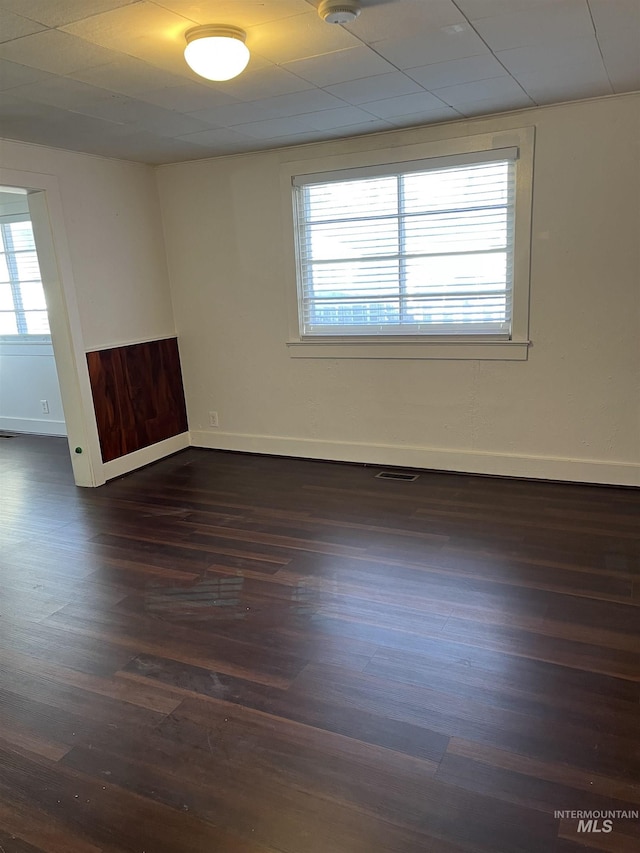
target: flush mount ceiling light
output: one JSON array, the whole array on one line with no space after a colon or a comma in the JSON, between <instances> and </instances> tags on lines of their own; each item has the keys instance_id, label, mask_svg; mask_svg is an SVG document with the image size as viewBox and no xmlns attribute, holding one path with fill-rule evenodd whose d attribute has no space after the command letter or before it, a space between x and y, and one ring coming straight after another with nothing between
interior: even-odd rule
<instances>
[{"instance_id":1,"label":"flush mount ceiling light","mask_svg":"<svg viewBox=\"0 0 640 853\"><path fill-rule=\"evenodd\" d=\"M224 81L234 78L244 70L250 58L250 53L245 44L246 33L241 28L225 25L204 25L189 29L185 34L187 45L184 52L185 60L195 73L207 79L215 81Z\"/></svg>"}]
</instances>

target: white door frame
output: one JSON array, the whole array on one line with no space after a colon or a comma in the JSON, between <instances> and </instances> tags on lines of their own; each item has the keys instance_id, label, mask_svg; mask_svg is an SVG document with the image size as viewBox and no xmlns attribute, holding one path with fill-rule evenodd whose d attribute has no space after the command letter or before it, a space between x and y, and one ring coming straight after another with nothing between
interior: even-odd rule
<instances>
[{"instance_id":1,"label":"white door frame","mask_svg":"<svg viewBox=\"0 0 640 853\"><path fill-rule=\"evenodd\" d=\"M63 208L57 178L53 175L0 168L0 184L28 190L28 201L47 306L53 347L61 394L75 483L79 486L98 486L105 482L98 436L75 286L64 222Z\"/></svg>"}]
</instances>

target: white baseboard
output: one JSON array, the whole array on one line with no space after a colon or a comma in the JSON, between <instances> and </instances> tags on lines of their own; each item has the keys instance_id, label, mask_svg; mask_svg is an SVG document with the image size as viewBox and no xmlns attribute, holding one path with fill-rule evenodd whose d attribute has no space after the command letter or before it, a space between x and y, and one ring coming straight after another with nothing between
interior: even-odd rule
<instances>
[{"instance_id":1,"label":"white baseboard","mask_svg":"<svg viewBox=\"0 0 640 853\"><path fill-rule=\"evenodd\" d=\"M191 431L191 445L199 447L338 461L358 462L379 465L528 478L640 487L640 463L608 462L604 461L439 449L425 447L365 444L249 434L241 434L212 431Z\"/></svg>"},{"instance_id":2,"label":"white baseboard","mask_svg":"<svg viewBox=\"0 0 640 853\"><path fill-rule=\"evenodd\" d=\"M67 436L65 421L52 420L48 419L3 417L0 417L0 429L12 432L46 435Z\"/></svg>"},{"instance_id":3,"label":"white baseboard","mask_svg":"<svg viewBox=\"0 0 640 853\"><path fill-rule=\"evenodd\" d=\"M103 482L130 472L191 446L190 434L186 432L170 438L103 464L102 466Z\"/></svg>"}]
</instances>

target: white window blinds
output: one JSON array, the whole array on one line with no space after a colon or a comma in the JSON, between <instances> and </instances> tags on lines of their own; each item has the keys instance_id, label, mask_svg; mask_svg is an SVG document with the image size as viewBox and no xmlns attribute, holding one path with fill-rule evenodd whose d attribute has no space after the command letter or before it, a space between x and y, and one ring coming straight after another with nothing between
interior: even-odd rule
<instances>
[{"instance_id":1,"label":"white window blinds","mask_svg":"<svg viewBox=\"0 0 640 853\"><path fill-rule=\"evenodd\" d=\"M0 335L48 335L50 331L47 310L36 251L32 226L28 217L0 218Z\"/></svg>"},{"instance_id":2,"label":"white window blinds","mask_svg":"<svg viewBox=\"0 0 640 853\"><path fill-rule=\"evenodd\" d=\"M517 148L339 173L294 178L300 331L303 336L441 335L446 336L472 335L509 338L511 329L515 203L515 167Z\"/></svg>"}]
</instances>

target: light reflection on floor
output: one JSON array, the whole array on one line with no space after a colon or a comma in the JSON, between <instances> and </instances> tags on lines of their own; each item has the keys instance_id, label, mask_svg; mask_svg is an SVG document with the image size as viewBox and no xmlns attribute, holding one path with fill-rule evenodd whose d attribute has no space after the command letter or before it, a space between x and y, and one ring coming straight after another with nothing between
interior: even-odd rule
<instances>
[{"instance_id":1,"label":"light reflection on floor","mask_svg":"<svg viewBox=\"0 0 640 853\"><path fill-rule=\"evenodd\" d=\"M201 621L231 621L244 620L258 614L245 588L245 577L240 573L232 576L217 576L209 574L191 584L183 586L161 584L153 581L146 587L144 595L144 607L146 612L154 616L171 621ZM296 618L312 616L316 612L318 591L310 587L305 580L291 587L289 596L269 599L272 617L276 614L280 623L287 616Z\"/></svg>"}]
</instances>

